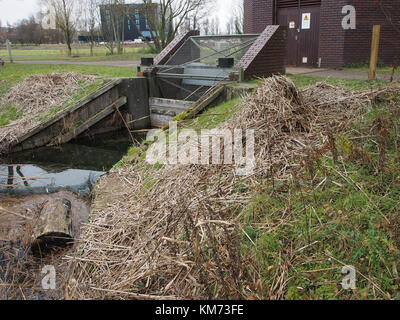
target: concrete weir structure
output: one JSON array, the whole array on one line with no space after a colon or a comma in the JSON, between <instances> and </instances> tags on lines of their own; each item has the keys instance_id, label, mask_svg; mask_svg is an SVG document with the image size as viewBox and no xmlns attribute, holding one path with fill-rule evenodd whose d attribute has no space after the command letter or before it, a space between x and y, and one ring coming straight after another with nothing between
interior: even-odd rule
<instances>
[{"instance_id":1,"label":"concrete weir structure","mask_svg":"<svg viewBox=\"0 0 400 320\"><path fill-rule=\"evenodd\" d=\"M123 129L136 130L145 129L150 127L148 85L147 79L143 78L121 78L110 80L96 92L83 99L74 106L41 123L22 137L12 143L9 148L9 153L13 153L45 146L53 146L63 144L75 139L116 131ZM140 120L132 122L133 119L140 119Z\"/></svg>"},{"instance_id":2,"label":"concrete weir structure","mask_svg":"<svg viewBox=\"0 0 400 320\"><path fill-rule=\"evenodd\" d=\"M149 58L142 59L148 64L138 78L125 78L111 79L101 88L72 107L39 124L29 132L10 144L9 153L13 153L45 146L61 145L75 139L125 129L130 133L142 132L154 127L163 127L174 117L182 113L191 118L209 106L242 94L252 89L248 85L240 86L232 85L234 82L285 73L286 27L269 26L260 34L200 36L198 31L193 31L177 36L155 59Z\"/></svg>"}]
</instances>

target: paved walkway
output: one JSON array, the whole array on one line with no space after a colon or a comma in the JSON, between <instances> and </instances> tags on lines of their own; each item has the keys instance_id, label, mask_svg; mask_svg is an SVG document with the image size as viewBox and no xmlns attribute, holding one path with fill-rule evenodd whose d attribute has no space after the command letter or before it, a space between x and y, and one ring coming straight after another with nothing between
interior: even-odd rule
<instances>
[{"instance_id":1,"label":"paved walkway","mask_svg":"<svg viewBox=\"0 0 400 320\"><path fill-rule=\"evenodd\" d=\"M341 70L337 70L318 68L291 67L287 67L286 72L291 74L298 75L312 76L326 78L330 77L330 78L353 79L368 80L368 74L365 72L353 72ZM390 74L377 74L377 79L389 81L391 76ZM394 79L400 82L400 74L395 74Z\"/></svg>"}]
</instances>

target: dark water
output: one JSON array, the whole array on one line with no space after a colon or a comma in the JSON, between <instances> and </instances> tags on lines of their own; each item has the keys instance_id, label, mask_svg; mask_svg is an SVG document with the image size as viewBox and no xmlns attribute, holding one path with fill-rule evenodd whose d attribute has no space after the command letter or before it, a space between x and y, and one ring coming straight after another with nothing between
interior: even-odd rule
<instances>
[{"instance_id":1,"label":"dark water","mask_svg":"<svg viewBox=\"0 0 400 320\"><path fill-rule=\"evenodd\" d=\"M132 143L125 132L116 133L99 136L94 139L86 139L67 144L57 147L45 148L41 148L12 155L6 159L0 159L0 195L23 195L49 193L65 190L76 192L81 196L86 196L90 191L100 176L113 167L126 153Z\"/></svg>"}]
</instances>

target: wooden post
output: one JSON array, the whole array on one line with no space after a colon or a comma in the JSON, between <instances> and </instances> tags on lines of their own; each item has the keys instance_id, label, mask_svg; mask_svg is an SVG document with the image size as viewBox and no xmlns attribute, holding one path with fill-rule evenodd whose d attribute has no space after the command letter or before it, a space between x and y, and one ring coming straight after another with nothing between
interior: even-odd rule
<instances>
[{"instance_id":1,"label":"wooden post","mask_svg":"<svg viewBox=\"0 0 400 320\"><path fill-rule=\"evenodd\" d=\"M41 210L38 221L33 230L33 238L32 249L35 251L40 248L41 252L52 247L64 247L72 243L73 239L71 208L71 202L66 199L51 199L46 202Z\"/></svg>"},{"instance_id":2,"label":"wooden post","mask_svg":"<svg viewBox=\"0 0 400 320\"><path fill-rule=\"evenodd\" d=\"M379 25L374 25L373 28L373 35L372 39L371 56L370 65L369 76L369 80L374 80L376 77L376 70L377 66L379 49L380 37L381 26Z\"/></svg>"},{"instance_id":3,"label":"wooden post","mask_svg":"<svg viewBox=\"0 0 400 320\"><path fill-rule=\"evenodd\" d=\"M242 66L239 70L239 82L244 82L245 80L245 76L244 69Z\"/></svg>"},{"instance_id":4,"label":"wooden post","mask_svg":"<svg viewBox=\"0 0 400 320\"><path fill-rule=\"evenodd\" d=\"M11 49L11 45L8 39L6 40L6 44L9 56L9 62L12 63L13 63L12 53Z\"/></svg>"}]
</instances>

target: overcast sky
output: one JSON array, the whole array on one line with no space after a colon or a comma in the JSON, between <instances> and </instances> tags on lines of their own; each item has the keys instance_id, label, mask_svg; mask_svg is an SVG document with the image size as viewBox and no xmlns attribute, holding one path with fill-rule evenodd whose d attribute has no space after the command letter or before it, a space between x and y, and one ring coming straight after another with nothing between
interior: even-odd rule
<instances>
[{"instance_id":1,"label":"overcast sky","mask_svg":"<svg viewBox=\"0 0 400 320\"><path fill-rule=\"evenodd\" d=\"M3 26L8 22L12 24L22 19L27 18L31 15L36 13L40 10L37 0L0 0L0 20ZM229 16L231 12L231 8L243 0L214 0L216 7L214 14L210 14L213 16L218 16L221 22L222 28L224 28L226 24L226 20ZM136 2L134 1L127 1L130 2Z\"/></svg>"}]
</instances>

